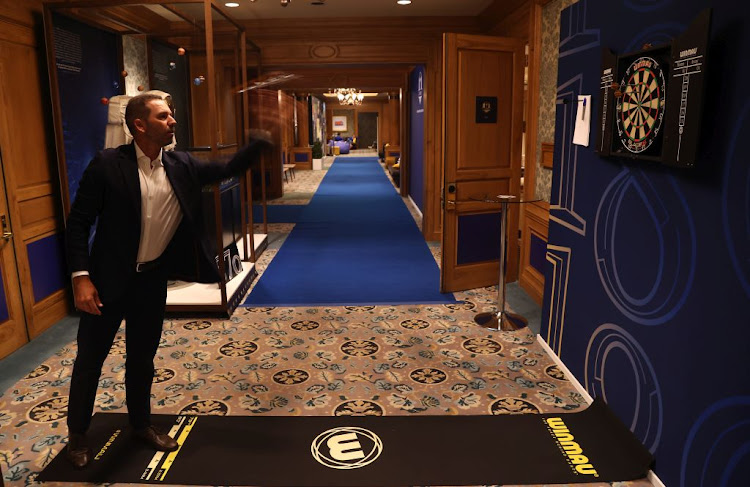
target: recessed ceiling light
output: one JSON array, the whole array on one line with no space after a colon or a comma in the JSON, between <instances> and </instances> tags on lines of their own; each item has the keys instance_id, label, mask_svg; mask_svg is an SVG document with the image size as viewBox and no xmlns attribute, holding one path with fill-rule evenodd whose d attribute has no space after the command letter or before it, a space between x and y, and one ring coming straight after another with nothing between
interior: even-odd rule
<instances>
[{"instance_id":1,"label":"recessed ceiling light","mask_svg":"<svg viewBox=\"0 0 750 487\"><path fill-rule=\"evenodd\" d=\"M239 7L240 4L236 2L229 2L225 3L225 6L230 8L234 8Z\"/></svg>"},{"instance_id":2,"label":"recessed ceiling light","mask_svg":"<svg viewBox=\"0 0 750 487\"><path fill-rule=\"evenodd\" d=\"M412 3L411 0L397 0L397 4L402 5L408 5Z\"/></svg>"}]
</instances>

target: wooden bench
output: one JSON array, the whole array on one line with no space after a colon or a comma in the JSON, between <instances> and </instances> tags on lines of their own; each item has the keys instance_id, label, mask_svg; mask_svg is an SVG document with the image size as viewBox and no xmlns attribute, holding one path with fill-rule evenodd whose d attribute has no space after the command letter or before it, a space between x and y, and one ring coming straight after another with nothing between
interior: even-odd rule
<instances>
[{"instance_id":1,"label":"wooden bench","mask_svg":"<svg viewBox=\"0 0 750 487\"><path fill-rule=\"evenodd\" d=\"M294 164L283 164L283 174L285 178L286 181L289 182L289 175L291 175L292 182L295 178L295 174L294 169L296 165Z\"/></svg>"}]
</instances>

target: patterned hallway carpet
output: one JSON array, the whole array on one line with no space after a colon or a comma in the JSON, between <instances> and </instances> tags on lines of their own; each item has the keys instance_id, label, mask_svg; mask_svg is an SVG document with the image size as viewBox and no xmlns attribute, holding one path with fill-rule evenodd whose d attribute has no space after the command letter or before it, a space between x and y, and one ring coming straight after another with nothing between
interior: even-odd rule
<instances>
[{"instance_id":1,"label":"patterned hallway carpet","mask_svg":"<svg viewBox=\"0 0 750 487\"><path fill-rule=\"evenodd\" d=\"M495 287L456 293L459 304L415 306L378 306L239 309L230 319L170 319L165 321L161 345L157 353L152 405L155 414L246 415L425 415L545 413L572 411L587 407L583 398L528 331L496 332L477 327L472 320L477 312L494 310ZM0 467L6 486L36 485L34 478L67 443L66 418L69 382L76 351L76 344L71 342L0 396ZM102 371L95 410L125 412L124 376L125 328L121 328ZM276 252L269 248L257 262L261 273ZM642 487L652 485L646 481L588 485ZM498 444L498 454L511 445Z\"/></svg>"}]
</instances>

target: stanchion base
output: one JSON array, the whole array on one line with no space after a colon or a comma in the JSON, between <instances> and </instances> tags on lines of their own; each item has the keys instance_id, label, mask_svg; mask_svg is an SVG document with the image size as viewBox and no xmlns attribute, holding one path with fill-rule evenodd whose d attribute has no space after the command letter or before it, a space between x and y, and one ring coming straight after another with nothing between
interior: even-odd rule
<instances>
[{"instance_id":1,"label":"stanchion base","mask_svg":"<svg viewBox=\"0 0 750 487\"><path fill-rule=\"evenodd\" d=\"M528 321L522 316L517 314L506 312L502 314L502 321L499 317L498 313L485 312L477 314L474 318L475 323L486 328L505 331L513 331L521 329L528 325Z\"/></svg>"}]
</instances>

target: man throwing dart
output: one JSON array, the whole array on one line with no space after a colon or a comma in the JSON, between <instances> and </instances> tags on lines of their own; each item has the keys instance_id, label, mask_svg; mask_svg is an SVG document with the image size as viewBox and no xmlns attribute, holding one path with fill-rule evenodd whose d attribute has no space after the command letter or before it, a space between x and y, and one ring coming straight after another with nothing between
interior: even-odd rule
<instances>
[{"instance_id":1,"label":"man throwing dart","mask_svg":"<svg viewBox=\"0 0 750 487\"><path fill-rule=\"evenodd\" d=\"M66 252L72 278L75 306L81 313L77 338L78 350L72 376L67 421L69 433L66 457L77 469L88 465L93 455L85 437L92 415L101 370L122 320L126 320L126 398L130 424L134 435L157 450L174 451L178 446L175 440L151 426L150 394L154 371L153 360L160 340L165 309L168 278L200 282L219 282L221 278L215 263L216 252L205 232L201 204L201 189L204 185L242 173L259 160L262 151L272 146L267 135L256 136L227 163L198 161L185 152L169 152L162 149L172 142L176 121L168 104L158 95L143 94L130 99L125 112L126 123L134 139L132 143L100 152L90 163L83 174L67 223ZM93 243L89 251L89 232L96 221Z\"/></svg>"}]
</instances>

